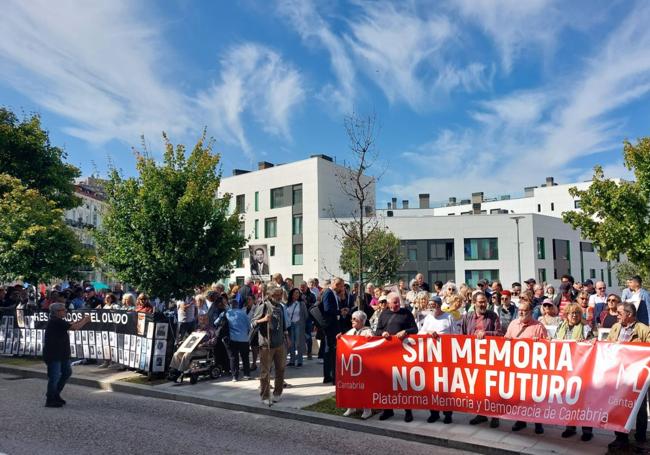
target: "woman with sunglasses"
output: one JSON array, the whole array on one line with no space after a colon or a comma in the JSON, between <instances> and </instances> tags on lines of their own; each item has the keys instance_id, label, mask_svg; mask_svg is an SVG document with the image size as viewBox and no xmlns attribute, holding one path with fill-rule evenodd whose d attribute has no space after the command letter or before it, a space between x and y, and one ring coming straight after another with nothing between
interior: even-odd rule
<instances>
[{"instance_id":1,"label":"woman with sunglasses","mask_svg":"<svg viewBox=\"0 0 650 455\"><path fill-rule=\"evenodd\" d=\"M604 328L608 329L612 328L615 323L618 322L618 315L617 311L618 305L622 304L621 298L617 295L612 293L607 296L606 303L606 307L600 314L598 319L599 319L600 328Z\"/></svg>"},{"instance_id":2,"label":"woman with sunglasses","mask_svg":"<svg viewBox=\"0 0 650 455\"><path fill-rule=\"evenodd\" d=\"M560 340L584 341L592 338L593 334L590 325L583 320L583 309L581 305L577 303L570 303L565 308L565 319L557 329L554 339ZM582 427L582 433L581 440L586 442L591 440L593 437L592 427ZM561 434L562 438L568 438L576 434L576 426L566 426L565 431ZM580 296L583 292L581 291L578 297L579 302Z\"/></svg>"}]
</instances>

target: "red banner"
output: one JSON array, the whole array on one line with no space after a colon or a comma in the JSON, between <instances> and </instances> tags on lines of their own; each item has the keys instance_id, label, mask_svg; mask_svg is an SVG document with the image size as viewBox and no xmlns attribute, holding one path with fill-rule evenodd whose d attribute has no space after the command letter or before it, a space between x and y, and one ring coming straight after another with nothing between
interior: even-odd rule
<instances>
[{"instance_id":1,"label":"red banner","mask_svg":"<svg viewBox=\"0 0 650 455\"><path fill-rule=\"evenodd\" d=\"M595 427L629 432L633 425L638 408L647 389L650 376L650 345L635 343L579 343L568 341L507 340L501 337L488 337L480 341L474 337L457 335L441 336L436 340L428 335L410 336L402 341L393 336L389 339L342 336L337 343L336 400L338 407L365 408L446 410L532 422Z\"/></svg>"}]
</instances>

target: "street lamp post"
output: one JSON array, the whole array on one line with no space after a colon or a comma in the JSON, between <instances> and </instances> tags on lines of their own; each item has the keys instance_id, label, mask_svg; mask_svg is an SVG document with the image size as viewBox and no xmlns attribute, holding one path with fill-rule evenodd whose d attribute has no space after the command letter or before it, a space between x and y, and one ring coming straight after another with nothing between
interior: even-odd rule
<instances>
[{"instance_id":1,"label":"street lamp post","mask_svg":"<svg viewBox=\"0 0 650 455\"><path fill-rule=\"evenodd\" d=\"M517 240L517 248L518 270L518 282L521 283L521 266L520 243L519 220L525 218L524 216L513 216L509 218L513 220L514 220L516 224Z\"/></svg>"}]
</instances>

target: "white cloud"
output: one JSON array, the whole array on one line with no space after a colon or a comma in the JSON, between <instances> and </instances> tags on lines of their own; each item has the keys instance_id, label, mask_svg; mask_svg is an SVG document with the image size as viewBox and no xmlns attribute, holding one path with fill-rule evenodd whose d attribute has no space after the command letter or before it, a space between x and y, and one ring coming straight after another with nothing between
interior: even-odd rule
<instances>
[{"instance_id":1,"label":"white cloud","mask_svg":"<svg viewBox=\"0 0 650 455\"><path fill-rule=\"evenodd\" d=\"M391 3L364 3L360 14L349 21L350 35L346 36L346 40L355 56L360 70L380 87L391 103L402 101L415 110L430 109L435 102L437 96L459 89L469 92L479 89L486 89L490 84L491 77L485 64L473 62L464 67L459 67L450 56L456 47L456 39L459 32L447 16L424 13L408 6L396 7Z\"/></svg>"},{"instance_id":2,"label":"white cloud","mask_svg":"<svg viewBox=\"0 0 650 455\"><path fill-rule=\"evenodd\" d=\"M220 81L209 90L200 94L197 99L199 107L209 116L218 136L227 142L239 145L251 159L252 151L245 134L244 115L249 112L266 132L291 140L289 121L294 108L303 101L305 94L300 73L290 65L283 62L279 54L265 46L249 43L232 47L220 61L221 66Z\"/></svg>"},{"instance_id":3,"label":"white cloud","mask_svg":"<svg viewBox=\"0 0 650 455\"><path fill-rule=\"evenodd\" d=\"M90 2L33 0L29 2L9 1L0 17L0 70L5 82L45 109L62 117L69 122L63 132L97 145L116 138L130 144L138 143L140 134L149 138L158 138L164 129L176 140L186 139L188 133L198 134L206 118L209 133L224 141L238 145L252 158L251 147L247 140L242 116L247 113L268 133L290 141L290 116L305 96L300 73L282 60L279 54L265 47L252 44L242 44L225 51L221 63L220 77L210 90L198 94L184 93L165 70L173 67L174 55L164 41L164 30L138 18L143 16L133 3L125 0L105 2Z\"/></svg>"},{"instance_id":4,"label":"white cloud","mask_svg":"<svg viewBox=\"0 0 650 455\"><path fill-rule=\"evenodd\" d=\"M405 196L431 191L433 200L442 200L449 195L467 196L474 190L496 195L508 191L521 191L523 187L541 183L546 175L554 175L558 181L568 182L590 178L592 165L583 158L604 152L621 153L624 119L618 110L628 104L645 98L650 92L650 32L646 25L650 20L650 5L639 4L619 26L612 30L597 53L587 61L582 69L570 77L558 77L545 88L517 92L489 101L479 103L478 108L470 112L477 124L475 128L462 130L444 130L432 141L404 156L414 163L442 163L443 167L437 176L414 179L405 185L401 183L386 187L387 193ZM606 170L619 177L626 174L619 165L607 165Z\"/></svg>"},{"instance_id":5,"label":"white cloud","mask_svg":"<svg viewBox=\"0 0 650 455\"><path fill-rule=\"evenodd\" d=\"M341 113L352 113L355 96L355 68L341 38L334 34L329 25L318 12L311 0L280 0L277 5L280 12L298 32L303 40L307 42L315 41L326 49L330 57L330 63L338 84L326 84L322 91L321 96L325 101L333 103Z\"/></svg>"},{"instance_id":6,"label":"white cloud","mask_svg":"<svg viewBox=\"0 0 650 455\"><path fill-rule=\"evenodd\" d=\"M164 46L156 30L137 20L127 1L98 2L86 2L34 0L29 2L13 1L5 2L0 20L0 67L7 82L45 108L68 119L72 124L65 129L68 133L94 143L100 143L117 137L133 144L140 135L159 136L163 128L172 134L183 134L191 123L184 96L173 89L165 82L162 67Z\"/></svg>"},{"instance_id":7,"label":"white cloud","mask_svg":"<svg viewBox=\"0 0 650 455\"><path fill-rule=\"evenodd\" d=\"M558 31L567 24L569 19L556 8L556 0L450 0L451 4L456 8L463 17L478 24L494 41L501 54L501 64L505 71L509 72L512 68L513 62L525 48L529 50L531 46L538 46L543 51L553 48L556 42Z\"/></svg>"}]
</instances>

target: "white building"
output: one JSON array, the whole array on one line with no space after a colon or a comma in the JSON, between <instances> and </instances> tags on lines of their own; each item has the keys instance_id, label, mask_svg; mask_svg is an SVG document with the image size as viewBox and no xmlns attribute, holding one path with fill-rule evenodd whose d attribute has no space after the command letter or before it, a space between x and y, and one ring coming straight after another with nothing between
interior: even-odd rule
<instances>
[{"instance_id":1,"label":"white building","mask_svg":"<svg viewBox=\"0 0 650 455\"><path fill-rule=\"evenodd\" d=\"M429 194L420 195L418 208L411 208L405 200L398 209L396 197L391 201L388 208L375 211L380 221L401 239L406 262L400 276L409 280L418 272L424 273L427 282L452 280L475 285L480 278L499 279L507 286L514 282L534 278L539 282L558 284L562 274L572 274L576 280L604 280L608 286L617 286L615 264L601 261L590 242L581 239L579 233L561 220L561 213L579 207L579 202L567 192L570 187L587 188L591 182L558 185L549 177L541 187L526 188L524 197L486 199L482 193L473 193L472 198L458 202L453 198L443 207L429 208ZM258 171L250 172L236 170L233 177L223 179L221 191L233 194L233 211L237 206L242 214L243 234L250 236L249 245L261 245L267 252L270 273L279 272L296 280L313 277L325 278L343 274L339 267L340 244L336 237L341 232L332 219L332 207L337 218L349 218L356 205L341 191L337 177L344 169L322 155L279 166L261 162ZM241 281L250 274L249 251L243 250L232 278ZM517 249L517 229L520 237Z\"/></svg>"},{"instance_id":2,"label":"white building","mask_svg":"<svg viewBox=\"0 0 650 455\"><path fill-rule=\"evenodd\" d=\"M333 162L331 158L324 155L316 155L308 159L281 165L261 162L255 171L234 170L232 177L224 178L221 183L220 194L228 193L232 195L231 208L241 214L241 232L249 239L248 246L253 249L262 248L270 275L279 271L284 277L293 277L295 282L314 277L326 277L332 274L327 272L335 267L338 272L338 257L333 265L318 260L326 254L325 250L339 249L338 243L322 242L319 220L326 219L330 222L332 217L349 217L355 210L355 203L341 191L339 180L346 172L345 168ZM251 262L248 248L241 251L232 279L242 282L245 276L251 276ZM374 199L368 202L367 210L371 213L375 204ZM369 193L374 194L374 186Z\"/></svg>"},{"instance_id":3,"label":"white building","mask_svg":"<svg viewBox=\"0 0 650 455\"><path fill-rule=\"evenodd\" d=\"M72 209L65 211L64 216L65 222L71 227L80 240L84 247L95 250L95 242L91 231L100 227L103 221L104 214L106 209L105 194L103 189L104 181L91 176L84 180L79 180L75 185L75 196L81 199L80 205ZM80 271L84 279L91 281L98 281L107 282L107 278L101 270L94 269Z\"/></svg>"}]
</instances>

